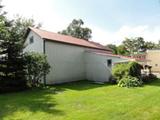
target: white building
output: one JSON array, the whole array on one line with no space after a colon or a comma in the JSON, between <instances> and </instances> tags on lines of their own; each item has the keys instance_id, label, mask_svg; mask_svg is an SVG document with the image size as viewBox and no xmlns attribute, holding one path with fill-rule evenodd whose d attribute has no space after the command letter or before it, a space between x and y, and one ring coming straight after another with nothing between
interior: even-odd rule
<instances>
[{"instance_id":1,"label":"white building","mask_svg":"<svg viewBox=\"0 0 160 120\"><path fill-rule=\"evenodd\" d=\"M99 82L107 82L109 79L111 75L111 68L115 63L120 62L128 61L130 59L121 56L113 55L110 49L105 49L102 45L92 42L68 36L42 30L30 27L27 34L26 41L28 45L25 50L26 51L32 51L41 53L46 55L48 61L51 66L51 71L46 77L46 83L49 84L54 84L68 82L82 80L89 80Z\"/></svg>"}]
</instances>

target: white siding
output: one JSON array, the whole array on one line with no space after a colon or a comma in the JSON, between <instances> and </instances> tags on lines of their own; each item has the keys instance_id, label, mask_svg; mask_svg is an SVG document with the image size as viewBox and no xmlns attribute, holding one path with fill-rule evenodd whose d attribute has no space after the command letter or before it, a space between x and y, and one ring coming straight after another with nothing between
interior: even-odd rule
<instances>
[{"instance_id":1,"label":"white siding","mask_svg":"<svg viewBox=\"0 0 160 120\"><path fill-rule=\"evenodd\" d=\"M43 53L43 39L42 39L35 33L31 31L30 32L27 37L25 45L26 43L27 46L24 51L25 52L29 52L27 51L32 52L30 51L35 52ZM34 42L30 44L30 37L33 36L34 41L32 41Z\"/></svg>"},{"instance_id":2,"label":"white siding","mask_svg":"<svg viewBox=\"0 0 160 120\"><path fill-rule=\"evenodd\" d=\"M61 83L75 81L82 80L86 79L85 73L84 60L84 54L85 48L71 45L63 44L64 43L59 43L48 41L46 41L45 46L47 58L51 66L51 71L47 77L47 84Z\"/></svg>"},{"instance_id":3,"label":"white siding","mask_svg":"<svg viewBox=\"0 0 160 120\"><path fill-rule=\"evenodd\" d=\"M111 76L111 69L113 68L109 67L108 68L107 60L111 59L112 60L112 64L119 62L122 62L123 60L126 61L126 59L123 59L118 57L106 56L93 53L90 53L86 52L85 54L86 74L86 79L93 81L100 82L105 82L109 81L109 79Z\"/></svg>"},{"instance_id":4,"label":"white siding","mask_svg":"<svg viewBox=\"0 0 160 120\"><path fill-rule=\"evenodd\" d=\"M49 63L51 66L51 72L46 76L46 80L47 84L52 84L68 82L82 80L89 79L87 80L98 81L106 82L108 81L110 76L111 76L111 70L112 69L107 66L107 61L108 59L112 59L113 64L120 61L123 61L123 59L116 57L105 56L92 53L85 52L88 48L77 46L61 43L54 42L46 40L45 43L45 54L47 55L47 59ZM28 36L26 42L27 46L24 51L32 51L36 52L43 53L43 39L41 39L38 35L31 31ZM31 44L29 44L29 39L32 35L34 38L34 42Z\"/></svg>"}]
</instances>

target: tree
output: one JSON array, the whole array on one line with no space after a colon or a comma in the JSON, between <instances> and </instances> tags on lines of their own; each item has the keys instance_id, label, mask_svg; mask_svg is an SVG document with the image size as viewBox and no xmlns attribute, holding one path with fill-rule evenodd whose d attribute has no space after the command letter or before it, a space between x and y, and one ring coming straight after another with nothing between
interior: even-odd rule
<instances>
[{"instance_id":1,"label":"tree","mask_svg":"<svg viewBox=\"0 0 160 120\"><path fill-rule=\"evenodd\" d=\"M135 45L134 43L135 47L135 52L145 52L146 50L145 42L143 38L141 37L136 37L134 41L135 41Z\"/></svg>"},{"instance_id":2,"label":"tree","mask_svg":"<svg viewBox=\"0 0 160 120\"><path fill-rule=\"evenodd\" d=\"M18 15L17 15L14 20L13 25L15 28L15 32L16 30L18 35L19 33L19 37L20 36L22 41L21 42L22 46L25 47L25 43L24 45L26 38L25 39L26 35L26 34L28 27L33 27L40 28L41 26L41 25L39 22L37 25L33 19L27 19Z\"/></svg>"},{"instance_id":3,"label":"tree","mask_svg":"<svg viewBox=\"0 0 160 120\"><path fill-rule=\"evenodd\" d=\"M124 45L119 45L117 48L117 54L122 55L126 55L126 56L130 55L129 52Z\"/></svg>"},{"instance_id":4,"label":"tree","mask_svg":"<svg viewBox=\"0 0 160 120\"><path fill-rule=\"evenodd\" d=\"M122 44L118 46L117 46L113 44L109 44L105 46L111 49L113 54L126 55L128 56L129 54L129 52L123 44Z\"/></svg>"},{"instance_id":5,"label":"tree","mask_svg":"<svg viewBox=\"0 0 160 120\"><path fill-rule=\"evenodd\" d=\"M30 19L18 18L14 20L10 20L5 16L6 12L2 12L1 10L0 15L0 92L2 91L6 92L7 91L19 90L24 89L27 87L26 72L26 63L24 57L23 51L24 47L25 36L28 26L34 25L34 21Z\"/></svg>"},{"instance_id":6,"label":"tree","mask_svg":"<svg viewBox=\"0 0 160 120\"><path fill-rule=\"evenodd\" d=\"M27 66L27 70L26 68L27 74L27 79L29 86L40 86L38 85L42 84L42 80L44 77L45 76L50 72L50 67L49 63L48 63L45 55L37 53L32 52L30 53L26 53L25 55L25 59Z\"/></svg>"},{"instance_id":7,"label":"tree","mask_svg":"<svg viewBox=\"0 0 160 120\"><path fill-rule=\"evenodd\" d=\"M22 38L18 33L15 26L13 26L13 21L9 21L5 16L1 16L0 19L0 41L1 39L0 44L0 91L9 91L22 89L26 88L25 69L25 63L23 57L22 46L21 44Z\"/></svg>"},{"instance_id":8,"label":"tree","mask_svg":"<svg viewBox=\"0 0 160 120\"><path fill-rule=\"evenodd\" d=\"M150 49L159 48L159 44L156 45L155 43L151 42L145 42L145 46L146 50L148 49L149 50Z\"/></svg>"},{"instance_id":9,"label":"tree","mask_svg":"<svg viewBox=\"0 0 160 120\"><path fill-rule=\"evenodd\" d=\"M128 50L130 55L132 55L139 52L145 52L146 48L145 42L143 38L141 37L137 37L135 38L125 38L125 39L122 44L124 45L127 50Z\"/></svg>"},{"instance_id":10,"label":"tree","mask_svg":"<svg viewBox=\"0 0 160 120\"><path fill-rule=\"evenodd\" d=\"M91 33L92 33L91 29L90 29L86 27L85 28L81 26L85 25L84 24L84 22L80 19L78 20L74 19L64 31L63 29L60 33L59 31L58 33L71 36L82 39L87 40L89 40L91 37Z\"/></svg>"},{"instance_id":11,"label":"tree","mask_svg":"<svg viewBox=\"0 0 160 120\"><path fill-rule=\"evenodd\" d=\"M113 44L109 44L107 45L106 46L106 47L111 49L113 54L118 54L117 47L117 46Z\"/></svg>"}]
</instances>

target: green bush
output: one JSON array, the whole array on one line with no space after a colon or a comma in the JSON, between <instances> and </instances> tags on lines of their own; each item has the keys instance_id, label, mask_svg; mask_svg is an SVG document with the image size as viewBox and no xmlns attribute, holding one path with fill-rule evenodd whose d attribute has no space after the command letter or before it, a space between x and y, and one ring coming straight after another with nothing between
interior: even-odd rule
<instances>
[{"instance_id":1,"label":"green bush","mask_svg":"<svg viewBox=\"0 0 160 120\"><path fill-rule=\"evenodd\" d=\"M127 76L138 77L136 78L140 79L142 66L136 62L128 62L130 63L125 63L117 64L113 67L112 71L112 75L114 79L115 78L117 82L118 83L123 77Z\"/></svg>"},{"instance_id":2,"label":"green bush","mask_svg":"<svg viewBox=\"0 0 160 120\"><path fill-rule=\"evenodd\" d=\"M133 87L137 87L142 86L143 82L139 79L135 77L130 76L126 76L124 77L118 82L118 86L121 87L129 87L127 88Z\"/></svg>"},{"instance_id":3,"label":"green bush","mask_svg":"<svg viewBox=\"0 0 160 120\"><path fill-rule=\"evenodd\" d=\"M128 64L128 68L129 72L128 70L129 74L130 75L134 77L140 78L141 76L141 70L143 67L143 66L136 62L129 62Z\"/></svg>"},{"instance_id":4,"label":"green bush","mask_svg":"<svg viewBox=\"0 0 160 120\"><path fill-rule=\"evenodd\" d=\"M26 68L27 76L27 82L30 87L36 87L41 85L42 84L42 80L44 80L46 75L50 72L50 66L47 60L45 55L33 52L27 52L29 53L25 53ZM44 83L45 85L45 80Z\"/></svg>"},{"instance_id":5,"label":"green bush","mask_svg":"<svg viewBox=\"0 0 160 120\"><path fill-rule=\"evenodd\" d=\"M127 64L121 63L123 64L117 64L113 67L112 71L112 75L114 79L116 79L117 82L119 82L123 77L128 75L128 68Z\"/></svg>"},{"instance_id":6,"label":"green bush","mask_svg":"<svg viewBox=\"0 0 160 120\"><path fill-rule=\"evenodd\" d=\"M146 83L153 82L151 81L157 80L157 76L153 74L148 74L150 75L145 75L141 76L142 81L145 83Z\"/></svg>"}]
</instances>

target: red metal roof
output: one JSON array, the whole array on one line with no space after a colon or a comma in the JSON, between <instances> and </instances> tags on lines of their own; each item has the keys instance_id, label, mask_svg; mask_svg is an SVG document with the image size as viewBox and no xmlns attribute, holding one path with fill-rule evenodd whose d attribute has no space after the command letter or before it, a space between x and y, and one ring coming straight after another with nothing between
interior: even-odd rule
<instances>
[{"instance_id":1,"label":"red metal roof","mask_svg":"<svg viewBox=\"0 0 160 120\"><path fill-rule=\"evenodd\" d=\"M39 29L31 27L28 27L30 28L28 29L33 31L41 37L41 38L53 41L58 42L69 44L80 46L92 48L97 49L108 51L112 51L110 49L106 49L100 45L93 44L92 42L81 39L80 39L70 36L60 34L51 32L44 30Z\"/></svg>"},{"instance_id":2,"label":"red metal roof","mask_svg":"<svg viewBox=\"0 0 160 120\"><path fill-rule=\"evenodd\" d=\"M121 55L117 55L110 53L106 51L102 51L101 49L101 51L89 50L85 52L89 52L101 55L115 57L128 59L135 60L133 57L125 56Z\"/></svg>"}]
</instances>

